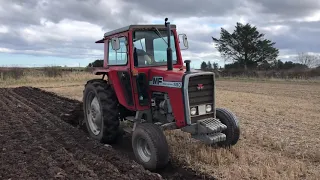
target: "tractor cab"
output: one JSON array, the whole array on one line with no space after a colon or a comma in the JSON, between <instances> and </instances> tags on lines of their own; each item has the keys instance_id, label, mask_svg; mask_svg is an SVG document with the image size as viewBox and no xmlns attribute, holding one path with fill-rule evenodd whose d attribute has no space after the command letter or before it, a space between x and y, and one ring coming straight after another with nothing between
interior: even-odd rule
<instances>
[{"instance_id":1,"label":"tractor cab","mask_svg":"<svg viewBox=\"0 0 320 180\"><path fill-rule=\"evenodd\" d=\"M104 38L95 43L105 43L105 59L104 68L116 65L128 65L132 68L153 67L161 66L164 67L169 66L168 69L172 71L172 65L177 68L183 67L182 57L180 51L188 48L187 36L184 34L177 34L175 25L165 24L167 25L132 25L113 31L104 34ZM169 48L170 60L167 56L168 45ZM184 48L180 47L181 41Z\"/></svg>"},{"instance_id":2,"label":"tractor cab","mask_svg":"<svg viewBox=\"0 0 320 180\"><path fill-rule=\"evenodd\" d=\"M86 85L83 96L84 122L87 127L90 136L103 143L114 143L121 135L122 130L132 135L132 147L138 162L148 169L156 169L165 166L168 162L168 144L162 131L170 129L180 129L191 134L193 138L208 144L217 144L223 146L230 146L236 144L239 138L240 132L237 118L229 110L222 108L216 108L215 101L215 73L190 70L190 60L182 60L181 50L188 49L188 43L186 34L177 34L176 25L170 25L166 17L164 25L132 25L105 33L102 39L96 42L104 44L104 66L93 71L97 75L102 75L101 79L89 80ZM125 127L120 126L121 122L130 122L133 126Z\"/></svg>"},{"instance_id":3,"label":"tractor cab","mask_svg":"<svg viewBox=\"0 0 320 180\"><path fill-rule=\"evenodd\" d=\"M182 87L181 79L184 74L184 65L180 51L189 48L186 34L177 34L176 25L171 25L167 22L163 25L132 25L105 33L103 38L95 43L104 43L104 63L103 68L96 69L94 73L98 75L103 74L108 76L108 80L117 90L116 92L121 105L130 110L137 111L148 110L151 106L150 90L152 91L154 86L148 86L159 84L156 88L161 87L161 83L178 87ZM187 67L190 67L190 61L187 61ZM182 44L182 49L179 45Z\"/></svg>"},{"instance_id":4,"label":"tractor cab","mask_svg":"<svg viewBox=\"0 0 320 180\"><path fill-rule=\"evenodd\" d=\"M132 33L133 47L132 45L133 51L133 61L134 67L138 68L145 67L167 66L168 61L167 56L168 39L165 28L163 30L164 25L160 30L156 27L144 30L140 30L138 29L133 31ZM173 65L182 64L180 58L178 63L179 50L175 47L180 48L178 41L174 41L180 36L175 36L175 32L171 31L170 37L170 41L172 54L172 61ZM185 43L188 40L184 39Z\"/></svg>"}]
</instances>

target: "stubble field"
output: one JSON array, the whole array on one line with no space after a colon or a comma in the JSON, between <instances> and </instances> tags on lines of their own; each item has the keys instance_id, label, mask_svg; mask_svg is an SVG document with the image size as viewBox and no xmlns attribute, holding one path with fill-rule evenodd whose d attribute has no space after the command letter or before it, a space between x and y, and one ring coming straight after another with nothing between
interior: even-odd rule
<instances>
[{"instance_id":1,"label":"stubble field","mask_svg":"<svg viewBox=\"0 0 320 180\"><path fill-rule=\"evenodd\" d=\"M320 179L320 83L292 82L246 82L226 80L222 81L218 80L216 86L217 107L227 107L239 117L241 129L241 137L237 145L229 149L216 149L212 147L208 147L191 139L185 134L178 130L165 132L170 146L172 167L173 171L157 172L165 178L180 179L196 179L195 173L204 174L220 179ZM64 118L60 114L68 113L72 106L80 106L84 81L94 77L87 75L81 75L75 77L48 79L29 79L19 82L3 82L0 87L7 87L0 90L1 121L0 126L0 139L3 146L0 150L0 179L27 179L28 175L40 178L50 179L55 177L69 179L78 178L91 179L116 177L121 179L135 176L139 179L157 179L159 175L143 170L134 162L128 146L121 146L107 147L88 139L85 132L80 130L68 119ZM49 94L38 89L22 88L13 88L21 86L33 86L49 92L54 92L60 96ZM192 173L176 166L193 169ZM129 158L123 157L118 154L127 154ZM123 170L129 168L128 172ZM74 99L70 100L62 97ZM124 142L128 145L129 141Z\"/></svg>"}]
</instances>

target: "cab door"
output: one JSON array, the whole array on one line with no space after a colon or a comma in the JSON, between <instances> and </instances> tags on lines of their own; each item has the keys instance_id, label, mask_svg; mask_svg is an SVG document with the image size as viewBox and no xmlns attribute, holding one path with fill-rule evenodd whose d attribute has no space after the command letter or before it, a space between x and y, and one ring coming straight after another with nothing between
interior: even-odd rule
<instances>
[{"instance_id":1,"label":"cab door","mask_svg":"<svg viewBox=\"0 0 320 180\"><path fill-rule=\"evenodd\" d=\"M131 32L129 36L130 37L130 43L133 47L129 49L132 51L130 55L131 55L131 67L132 77L133 93L133 97L135 100L136 105L135 103L136 110L137 110L141 111L150 109L151 99L150 101L151 94L149 90L149 80L148 82L149 67L143 68L141 68L137 65L140 63L141 57L139 57L139 53L137 51L145 50L145 39L142 39L136 42L132 42L132 37L133 33Z\"/></svg>"},{"instance_id":2,"label":"cab door","mask_svg":"<svg viewBox=\"0 0 320 180\"><path fill-rule=\"evenodd\" d=\"M108 53L106 53L107 65L108 70L109 68L109 73L110 81L113 85L118 98L120 104L131 110L135 110L135 103L133 94L132 79L132 75L130 69L129 53L128 32L124 33L121 33L111 37L109 37L106 43L106 48ZM120 41L115 43L111 41ZM120 46L118 47L112 47L114 46Z\"/></svg>"}]
</instances>

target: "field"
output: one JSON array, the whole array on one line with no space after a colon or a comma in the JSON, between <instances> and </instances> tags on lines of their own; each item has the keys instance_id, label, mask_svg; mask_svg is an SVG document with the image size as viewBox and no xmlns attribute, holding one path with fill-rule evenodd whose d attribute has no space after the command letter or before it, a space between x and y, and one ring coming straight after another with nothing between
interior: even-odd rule
<instances>
[{"instance_id":1,"label":"field","mask_svg":"<svg viewBox=\"0 0 320 180\"><path fill-rule=\"evenodd\" d=\"M117 145L111 146L99 144L87 137L86 132L79 128L75 122L76 118L81 118L81 101L83 86L86 80L96 77L84 73L54 78L44 77L27 77L20 79L0 82L0 106L1 110L0 139L3 146L0 150L0 179L25 179L29 178L50 179L58 178L75 179L134 179L159 179L159 174L163 177L169 179L208 179L212 177L220 179L320 179L320 82L295 81L291 82L281 81L252 81L218 80L216 86L217 106L229 108L239 117L241 129L241 137L239 143L230 149L217 149L206 146L189 138L186 134L178 130L165 132L170 145L171 157L171 163L168 168L154 173L146 171L133 161L134 159L130 150L130 139L125 139ZM32 86L38 88L22 87L22 86Z\"/></svg>"}]
</instances>

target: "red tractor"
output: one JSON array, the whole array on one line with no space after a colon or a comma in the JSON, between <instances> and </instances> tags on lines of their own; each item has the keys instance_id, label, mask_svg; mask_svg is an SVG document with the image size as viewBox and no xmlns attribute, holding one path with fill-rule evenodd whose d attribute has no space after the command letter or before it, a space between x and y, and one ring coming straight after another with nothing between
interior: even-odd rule
<instances>
[{"instance_id":1,"label":"red tractor","mask_svg":"<svg viewBox=\"0 0 320 180\"><path fill-rule=\"evenodd\" d=\"M168 145L163 130L174 129L180 129L191 134L193 138L208 144L213 144L223 147L229 147L236 144L239 139L240 131L237 118L228 110L223 108L215 108L215 73L190 70L190 60L182 61L180 41L185 50L188 46L186 34L177 34L176 26L169 23L166 17L164 25L132 25L105 33L103 38L95 43L104 43L104 63L103 67L95 69L94 73L103 78L90 80L86 84L83 98L84 120L90 136L103 143L115 143L124 131L132 134L132 145L137 161L147 169L152 170L164 167L169 161ZM130 122L132 126L122 128L121 122Z\"/></svg>"}]
</instances>

